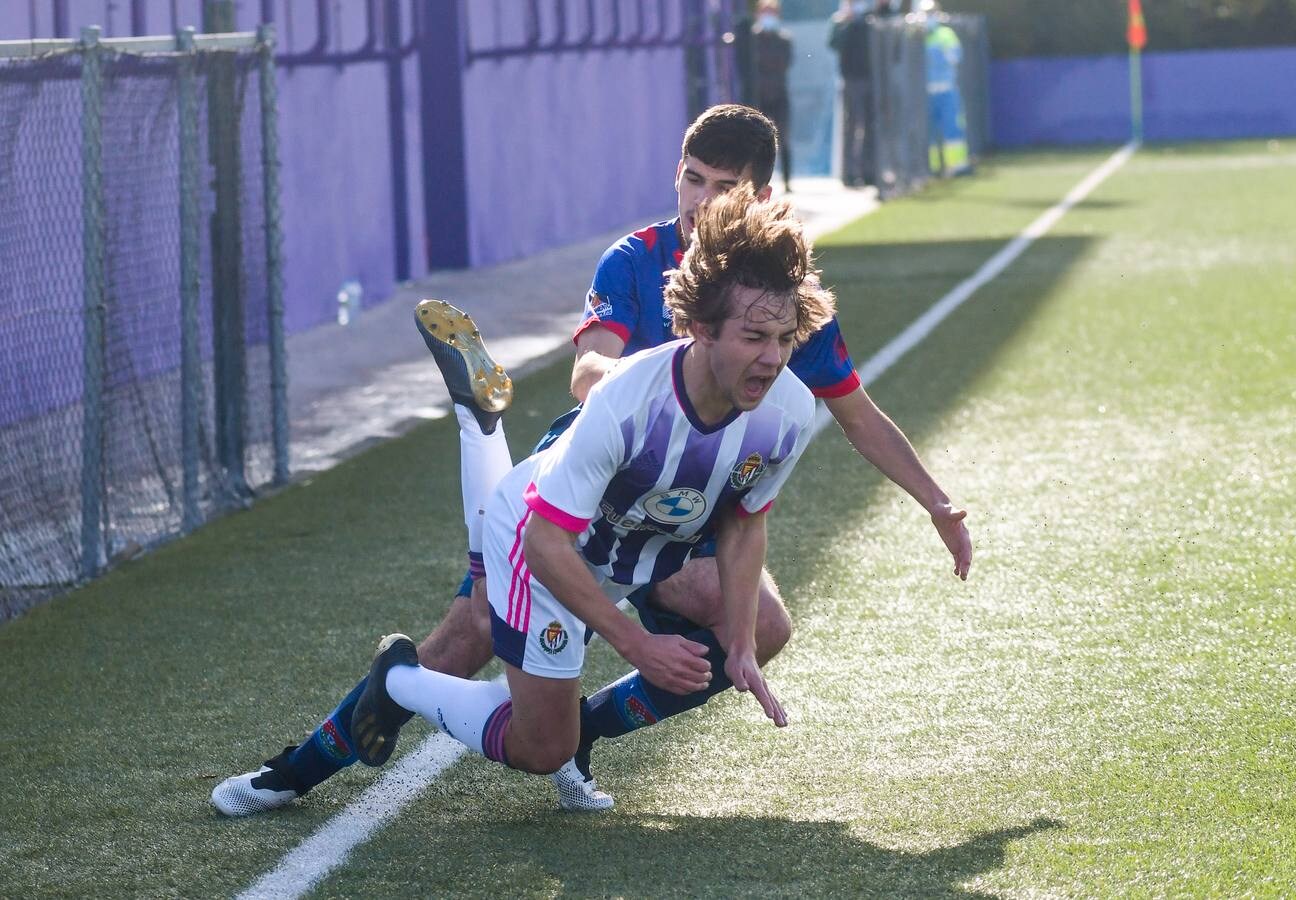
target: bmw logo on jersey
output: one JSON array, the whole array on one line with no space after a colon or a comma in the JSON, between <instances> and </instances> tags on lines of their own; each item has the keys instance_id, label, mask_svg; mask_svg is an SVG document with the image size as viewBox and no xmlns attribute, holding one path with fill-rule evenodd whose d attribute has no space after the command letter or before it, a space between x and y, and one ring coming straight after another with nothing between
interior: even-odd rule
<instances>
[{"instance_id":1,"label":"bmw logo on jersey","mask_svg":"<svg viewBox=\"0 0 1296 900\"><path fill-rule=\"evenodd\" d=\"M689 488L675 488L654 494L644 499L643 503L646 514L655 521L664 524L677 526L694 522L705 515L707 508L706 497L699 491Z\"/></svg>"}]
</instances>

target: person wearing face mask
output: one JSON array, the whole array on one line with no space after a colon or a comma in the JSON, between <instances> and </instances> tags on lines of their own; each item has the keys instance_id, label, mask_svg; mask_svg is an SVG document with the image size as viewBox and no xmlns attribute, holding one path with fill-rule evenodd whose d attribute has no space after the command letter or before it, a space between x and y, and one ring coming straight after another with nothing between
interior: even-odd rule
<instances>
[{"instance_id":1,"label":"person wearing face mask","mask_svg":"<svg viewBox=\"0 0 1296 900\"><path fill-rule=\"evenodd\" d=\"M788 85L788 74L792 61L792 42L789 33L781 27L780 4L774 0L762 0L757 9L757 18L752 30L753 105L775 122L779 135L779 153L784 189L790 192L791 155L790 150L790 99Z\"/></svg>"},{"instance_id":2,"label":"person wearing face mask","mask_svg":"<svg viewBox=\"0 0 1296 900\"><path fill-rule=\"evenodd\" d=\"M871 3L866 0L844 0L832 19L829 46L837 52L842 85L843 140L842 181L847 186L853 187L876 184L872 146L872 131L875 122L870 41L870 31L872 27Z\"/></svg>"}]
</instances>

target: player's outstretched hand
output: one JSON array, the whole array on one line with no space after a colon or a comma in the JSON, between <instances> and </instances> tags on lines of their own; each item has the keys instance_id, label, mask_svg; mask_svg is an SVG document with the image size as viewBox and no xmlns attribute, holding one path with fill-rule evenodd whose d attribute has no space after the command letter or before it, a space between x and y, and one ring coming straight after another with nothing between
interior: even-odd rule
<instances>
[{"instance_id":1,"label":"player's outstretched hand","mask_svg":"<svg viewBox=\"0 0 1296 900\"><path fill-rule=\"evenodd\" d=\"M935 509L931 514L931 519L941 538L954 559L954 574L966 582L972 561L972 547L970 535L964 521L967 515L966 510L953 508L949 503Z\"/></svg>"},{"instance_id":2,"label":"player's outstretched hand","mask_svg":"<svg viewBox=\"0 0 1296 900\"><path fill-rule=\"evenodd\" d=\"M683 695L702 690L708 686L712 677L709 660L705 659L707 646L676 635L645 634L645 638L628 659L650 683L673 693Z\"/></svg>"},{"instance_id":3,"label":"player's outstretched hand","mask_svg":"<svg viewBox=\"0 0 1296 900\"><path fill-rule=\"evenodd\" d=\"M787 718L782 705L770 689L752 653L740 653L728 656L725 666L726 672L737 691L742 692L750 691L761 705L767 717L771 719L776 726L783 727L787 725Z\"/></svg>"}]
</instances>

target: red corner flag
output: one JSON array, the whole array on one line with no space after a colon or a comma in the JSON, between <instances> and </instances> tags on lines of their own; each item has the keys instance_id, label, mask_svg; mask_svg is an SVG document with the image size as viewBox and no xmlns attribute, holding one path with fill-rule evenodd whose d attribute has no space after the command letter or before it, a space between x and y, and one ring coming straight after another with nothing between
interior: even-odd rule
<instances>
[{"instance_id":1,"label":"red corner flag","mask_svg":"<svg viewBox=\"0 0 1296 900\"><path fill-rule=\"evenodd\" d=\"M1141 0L1128 0L1128 15L1127 40L1131 49L1140 51L1145 47L1147 39L1146 28L1141 5Z\"/></svg>"}]
</instances>

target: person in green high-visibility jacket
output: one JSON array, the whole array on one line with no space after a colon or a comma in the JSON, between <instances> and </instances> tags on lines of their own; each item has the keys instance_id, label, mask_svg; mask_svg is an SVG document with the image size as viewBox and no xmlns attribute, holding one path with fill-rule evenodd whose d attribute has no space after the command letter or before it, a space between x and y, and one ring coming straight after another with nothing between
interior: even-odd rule
<instances>
[{"instance_id":1,"label":"person in green high-visibility jacket","mask_svg":"<svg viewBox=\"0 0 1296 900\"><path fill-rule=\"evenodd\" d=\"M918 8L926 28L926 85L929 113L929 161L932 172L943 176L967 174L971 172L964 110L958 84L958 71L962 56L962 45L953 28L944 22L937 0L922 0Z\"/></svg>"}]
</instances>

